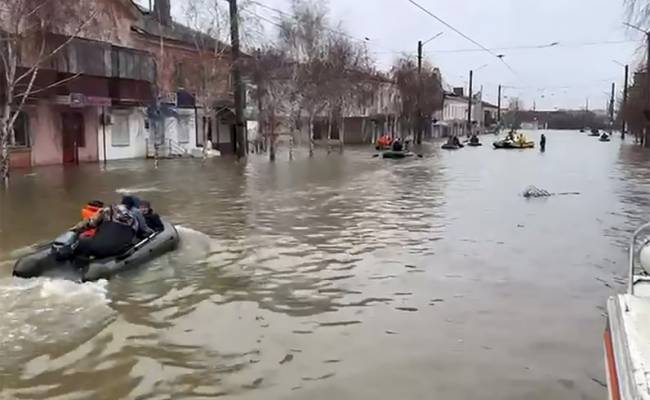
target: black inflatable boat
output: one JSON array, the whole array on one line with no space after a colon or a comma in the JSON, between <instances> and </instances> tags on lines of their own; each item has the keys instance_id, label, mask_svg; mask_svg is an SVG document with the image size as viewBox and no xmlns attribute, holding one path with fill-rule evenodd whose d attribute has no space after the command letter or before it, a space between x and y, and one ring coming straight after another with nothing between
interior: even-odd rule
<instances>
[{"instance_id":1,"label":"black inflatable boat","mask_svg":"<svg viewBox=\"0 0 650 400\"><path fill-rule=\"evenodd\" d=\"M54 242L40 246L34 253L24 256L17 261L14 267L13 275L22 278L31 278L41 276L63 278L78 281L92 281L102 279L108 279L119 272L134 268L176 248L179 241L179 236L175 226L163 220L164 230L153 234L135 244L119 256L102 259L94 259L82 265L72 257L62 260L53 251Z\"/></svg>"}]
</instances>

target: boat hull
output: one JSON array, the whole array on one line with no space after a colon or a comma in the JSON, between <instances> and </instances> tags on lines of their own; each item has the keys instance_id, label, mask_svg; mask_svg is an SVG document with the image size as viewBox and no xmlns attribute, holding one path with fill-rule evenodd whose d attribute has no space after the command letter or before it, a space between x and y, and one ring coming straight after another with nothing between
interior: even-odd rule
<instances>
[{"instance_id":1,"label":"boat hull","mask_svg":"<svg viewBox=\"0 0 650 400\"><path fill-rule=\"evenodd\" d=\"M33 253L20 258L14 266L13 275L22 278L32 278L41 276L68 279L78 281L93 281L101 279L108 279L120 272L137 267L160 256L165 253L173 250L178 246L179 236L175 226L163 220L164 230L144 239L127 250L121 255L104 259L94 260L83 266L73 260L57 261L51 253L50 246L44 246Z\"/></svg>"}]
</instances>

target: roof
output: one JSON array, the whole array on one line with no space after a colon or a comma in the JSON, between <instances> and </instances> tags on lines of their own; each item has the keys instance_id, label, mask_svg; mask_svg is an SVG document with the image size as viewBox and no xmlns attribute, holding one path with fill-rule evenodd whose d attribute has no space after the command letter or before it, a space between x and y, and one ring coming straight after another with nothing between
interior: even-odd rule
<instances>
[{"instance_id":1,"label":"roof","mask_svg":"<svg viewBox=\"0 0 650 400\"><path fill-rule=\"evenodd\" d=\"M171 26L162 25L149 9L138 4L130 0L125 0L130 2L140 13L140 17L138 21L132 28L132 30L145 36L158 39L161 35L164 39L176 42L180 44L188 45L195 49L198 40L202 44L204 48L214 49L215 42L218 49L229 50L230 46L205 33L191 28L185 25L172 21Z\"/></svg>"},{"instance_id":2,"label":"roof","mask_svg":"<svg viewBox=\"0 0 650 400\"><path fill-rule=\"evenodd\" d=\"M491 103L484 101L482 101L482 106L486 108L492 108L496 109L499 107Z\"/></svg>"}]
</instances>

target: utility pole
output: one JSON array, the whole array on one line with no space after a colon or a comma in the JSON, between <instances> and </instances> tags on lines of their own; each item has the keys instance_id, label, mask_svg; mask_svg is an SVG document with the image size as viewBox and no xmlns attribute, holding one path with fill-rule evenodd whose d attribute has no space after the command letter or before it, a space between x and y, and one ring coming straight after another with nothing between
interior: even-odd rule
<instances>
[{"instance_id":1,"label":"utility pole","mask_svg":"<svg viewBox=\"0 0 650 400\"><path fill-rule=\"evenodd\" d=\"M621 121L622 125L621 130L621 139L624 140L626 132L627 126L625 118L625 112L627 100L628 90L628 83L629 65L625 65L625 73L624 82L623 97L621 110L619 112L621 116Z\"/></svg>"},{"instance_id":2,"label":"utility pole","mask_svg":"<svg viewBox=\"0 0 650 400\"><path fill-rule=\"evenodd\" d=\"M235 118L236 154L239 159L246 157L247 151L247 141L243 115L244 109L244 91L240 67L240 55L239 28L238 24L239 20L237 6L237 0L229 0L229 7L231 27L232 74L234 88Z\"/></svg>"},{"instance_id":3,"label":"utility pole","mask_svg":"<svg viewBox=\"0 0 650 400\"><path fill-rule=\"evenodd\" d=\"M421 100L422 80L421 76L422 62L422 53L423 45L422 41L418 41L418 81L417 104L418 107L417 112L417 128L415 140L415 144L421 144L422 140L423 132L422 134L423 126L421 104Z\"/></svg>"},{"instance_id":4,"label":"utility pole","mask_svg":"<svg viewBox=\"0 0 650 400\"><path fill-rule=\"evenodd\" d=\"M498 87L498 91L497 118L498 128L500 128L501 124L501 97L502 87L500 84Z\"/></svg>"},{"instance_id":5,"label":"utility pole","mask_svg":"<svg viewBox=\"0 0 650 400\"><path fill-rule=\"evenodd\" d=\"M421 74L422 62L423 45L422 41L418 41L418 74Z\"/></svg>"},{"instance_id":6,"label":"utility pole","mask_svg":"<svg viewBox=\"0 0 650 400\"><path fill-rule=\"evenodd\" d=\"M471 135L472 125L472 106L473 74L473 70L470 70L469 75L469 85L468 108L467 121L468 135Z\"/></svg>"},{"instance_id":7,"label":"utility pole","mask_svg":"<svg viewBox=\"0 0 650 400\"><path fill-rule=\"evenodd\" d=\"M614 108L615 88L615 84L613 81L611 89L611 95L609 104L610 122L610 137L613 130L614 124Z\"/></svg>"},{"instance_id":8,"label":"utility pole","mask_svg":"<svg viewBox=\"0 0 650 400\"><path fill-rule=\"evenodd\" d=\"M650 130L648 117L650 117L650 31L646 32L647 48L646 70L646 74L645 78L646 82L646 94L647 98L646 109L644 113L646 120L645 134L643 139L643 143L646 148L650 147L650 140L648 140L650 136Z\"/></svg>"}]
</instances>

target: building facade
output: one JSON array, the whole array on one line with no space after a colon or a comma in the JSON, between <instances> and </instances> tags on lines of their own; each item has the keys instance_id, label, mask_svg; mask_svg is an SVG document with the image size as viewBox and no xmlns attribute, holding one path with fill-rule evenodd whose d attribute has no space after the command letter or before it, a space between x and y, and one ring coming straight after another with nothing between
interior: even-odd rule
<instances>
[{"instance_id":1,"label":"building facade","mask_svg":"<svg viewBox=\"0 0 650 400\"><path fill-rule=\"evenodd\" d=\"M172 21L169 0L155 0L155 10L142 9L130 0L93 0L95 11L90 28L78 33L73 28L85 15L71 15L69 26L62 27L59 32L46 33L44 42L48 50L64 44L63 48L41 66L34 82L38 94L31 96L15 124L16 145L10 149L10 163L12 168L147 157L154 147L161 147L169 154L188 154L210 139L218 149L227 152L235 150L232 123L232 91L230 87L228 48L216 58L210 59L211 65L222 71L212 75L208 85L202 71L190 68L205 63L205 53L196 48L196 39L201 34ZM27 52L21 55L21 72L32 66L38 54ZM201 85L211 87L211 93L201 92ZM77 36L66 44L69 37L73 32ZM197 105L197 97L206 100ZM151 111L152 107L159 109L157 114ZM157 115L161 120L158 124L154 120Z\"/></svg>"}]
</instances>

